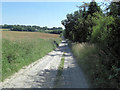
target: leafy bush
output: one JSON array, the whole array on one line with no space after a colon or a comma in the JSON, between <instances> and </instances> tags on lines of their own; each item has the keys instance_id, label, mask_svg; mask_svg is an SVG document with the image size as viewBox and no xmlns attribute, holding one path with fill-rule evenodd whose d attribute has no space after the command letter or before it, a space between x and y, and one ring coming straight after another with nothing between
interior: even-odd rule
<instances>
[{"instance_id":1,"label":"leafy bush","mask_svg":"<svg viewBox=\"0 0 120 90\"><path fill-rule=\"evenodd\" d=\"M106 53L109 54L109 52L104 53L99 47L93 44L87 43L80 43L76 44L73 44L72 47L72 51L77 60L78 63L83 70L86 76L91 88L120 88L119 77L120 75L120 69L115 66L111 61L110 63L110 61L115 58L114 57L110 55L106 55ZM111 67L107 66L110 65L111 65Z\"/></svg>"},{"instance_id":2,"label":"leafy bush","mask_svg":"<svg viewBox=\"0 0 120 90\"><path fill-rule=\"evenodd\" d=\"M92 82L93 80L94 87L116 87L120 88L120 48L119 50L120 44L120 9L120 1L118 2L111 2L109 6L107 8L107 13L102 13L102 9L101 11L100 6L97 5L96 2L90 2L89 4L85 3L82 5L80 7L79 11L76 11L72 14L68 14L67 17L68 18L61 22L65 27L65 37L71 41L77 43L75 42L83 43L81 44L69 44L72 48L73 52L75 56L78 60L78 62L84 69L87 74L91 79L90 81ZM94 43L96 47L92 46ZM92 44L92 45L90 44L91 42ZM87 7L88 9L85 8Z\"/></svg>"},{"instance_id":3,"label":"leafy bush","mask_svg":"<svg viewBox=\"0 0 120 90\"><path fill-rule=\"evenodd\" d=\"M115 23L113 23L114 21L114 20L112 16L104 16L99 13L94 13L94 17L92 17L92 20L94 24L93 26L93 30L91 36L91 41L94 42L102 42L107 41L105 40L109 38L108 37L112 29L110 26L112 26L110 25Z\"/></svg>"}]
</instances>

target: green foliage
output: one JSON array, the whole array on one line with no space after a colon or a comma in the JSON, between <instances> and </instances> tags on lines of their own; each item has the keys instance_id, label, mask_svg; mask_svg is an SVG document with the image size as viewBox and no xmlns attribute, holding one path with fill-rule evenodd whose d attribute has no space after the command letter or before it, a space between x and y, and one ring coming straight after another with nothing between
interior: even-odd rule
<instances>
[{"instance_id":1,"label":"green foliage","mask_svg":"<svg viewBox=\"0 0 120 90\"><path fill-rule=\"evenodd\" d=\"M91 36L91 41L94 42L101 42L105 41L108 37L112 29L110 26L111 24L115 24L112 22L114 22L114 18L111 16L104 16L99 13L94 13L94 15L93 13L94 17L92 17L92 20L95 25L93 25L93 30Z\"/></svg>"},{"instance_id":2,"label":"green foliage","mask_svg":"<svg viewBox=\"0 0 120 90\"><path fill-rule=\"evenodd\" d=\"M56 34L60 34L65 30L59 29L60 30L55 29L57 30L48 30L42 31L46 33Z\"/></svg>"},{"instance_id":3,"label":"green foliage","mask_svg":"<svg viewBox=\"0 0 120 90\"><path fill-rule=\"evenodd\" d=\"M15 72L16 72L21 68L24 66L28 65L36 60L37 60L42 57L46 55L47 53L51 51L55 48L56 48L56 47L53 42L55 40L53 39L47 39L43 40L45 39L27 40L15 41L11 41L4 39L3 38L2 45L2 80L3 80L14 73ZM58 44L60 41L60 39L55 39Z\"/></svg>"},{"instance_id":4,"label":"green foliage","mask_svg":"<svg viewBox=\"0 0 120 90\"><path fill-rule=\"evenodd\" d=\"M2 27L4 29L8 29L12 31L23 31L36 32L48 32L46 30L51 30L49 32L52 33L57 34L55 33L60 34L63 29L61 28L63 27L58 27L48 28L46 25L45 27L35 26L36 25L32 26L28 25L29 26L21 25L11 25L3 24L5 25L0 25L0 27Z\"/></svg>"},{"instance_id":5,"label":"green foliage","mask_svg":"<svg viewBox=\"0 0 120 90\"><path fill-rule=\"evenodd\" d=\"M82 43L85 42L89 43L89 44L86 45L82 44L83 47L80 45L76 45L72 47L74 55L75 55L78 60L78 63L86 69L84 69L86 73L88 71L89 78L91 78L91 81L94 85L94 87L116 87L120 88L120 78L119 80L120 72L120 48L119 50L120 44L120 1L118 2L111 2L107 9L107 14L102 13L102 11L96 2L90 2L90 4L84 5L80 6L80 10L75 12L72 14L68 14L66 20L62 21L62 23L65 27L65 37L69 39L72 42L78 42ZM91 47L90 43L93 43L98 47ZM88 7L88 10L86 10L86 7ZM73 45L71 44L70 44L71 46Z\"/></svg>"},{"instance_id":6,"label":"green foliage","mask_svg":"<svg viewBox=\"0 0 120 90\"><path fill-rule=\"evenodd\" d=\"M92 26L92 22L90 23L89 23L91 19L87 17L90 15L93 15L93 13L98 12L102 13L100 11L100 7L95 3L97 2L92 2L88 5L86 5L86 3L81 6L80 7L79 11L76 11L72 14L67 14L67 19L63 20L62 23L65 27L65 37L73 41L74 42L84 42L88 40L89 40L88 37L88 35L90 39L90 34L92 34L88 31L91 30ZM86 7L90 8L87 10ZM93 9L94 6L94 11Z\"/></svg>"},{"instance_id":7,"label":"green foliage","mask_svg":"<svg viewBox=\"0 0 120 90\"><path fill-rule=\"evenodd\" d=\"M119 16L120 18L120 1L116 2L112 1L114 2L110 2L112 3L108 6L107 10L108 10L110 11L106 14L111 15L115 17Z\"/></svg>"},{"instance_id":8,"label":"green foliage","mask_svg":"<svg viewBox=\"0 0 120 90\"><path fill-rule=\"evenodd\" d=\"M87 78L91 88L120 88L119 78L120 74L120 69L118 68L114 65L113 66L112 60L110 64L109 60L111 60L115 58L112 54L111 56L109 51L108 51L105 53L96 45L88 43L79 43L81 44L76 44L72 45L72 51L77 60L78 63L83 70Z\"/></svg>"}]
</instances>

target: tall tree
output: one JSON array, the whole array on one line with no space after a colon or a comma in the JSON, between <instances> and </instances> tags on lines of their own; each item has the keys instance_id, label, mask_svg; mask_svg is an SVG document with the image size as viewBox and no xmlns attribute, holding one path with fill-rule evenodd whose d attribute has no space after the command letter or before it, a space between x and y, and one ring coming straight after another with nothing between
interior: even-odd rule
<instances>
[{"instance_id":1,"label":"tall tree","mask_svg":"<svg viewBox=\"0 0 120 90\"><path fill-rule=\"evenodd\" d=\"M108 15L111 15L115 17L120 17L120 1L118 2L111 2L111 3L107 9L109 9ZM113 1L114 1L115 0L113 0Z\"/></svg>"},{"instance_id":2,"label":"tall tree","mask_svg":"<svg viewBox=\"0 0 120 90\"><path fill-rule=\"evenodd\" d=\"M88 14L92 15L93 17L93 13L97 12L101 12L101 9L100 8L95 1L96 0L92 0L92 2L90 2L88 9Z\"/></svg>"}]
</instances>

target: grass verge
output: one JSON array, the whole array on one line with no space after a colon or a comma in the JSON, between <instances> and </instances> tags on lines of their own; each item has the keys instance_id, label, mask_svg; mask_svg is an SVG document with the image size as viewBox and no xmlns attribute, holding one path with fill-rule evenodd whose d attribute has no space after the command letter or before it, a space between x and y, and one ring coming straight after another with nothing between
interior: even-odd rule
<instances>
[{"instance_id":1,"label":"grass verge","mask_svg":"<svg viewBox=\"0 0 120 90\"><path fill-rule=\"evenodd\" d=\"M88 81L92 89L93 88L120 88L119 78L119 74L120 74L118 71L115 73L116 68L112 65L109 63L105 63L107 62L111 62L109 61L113 59L113 57L108 56L104 53L102 53L100 48L93 44L85 43L82 43L78 44L73 44L73 45L71 44L72 51L77 60L77 61L79 65L83 70L85 74L89 81ZM108 67L107 65L109 65L109 69Z\"/></svg>"},{"instance_id":2,"label":"grass verge","mask_svg":"<svg viewBox=\"0 0 120 90\"><path fill-rule=\"evenodd\" d=\"M4 39L2 41L2 81L16 72L24 66L28 65L35 61L44 56L55 48L56 48L56 47L53 41L56 40L58 44L59 42L60 44L60 38L55 38L57 39L35 39L16 41L18 40L14 41L12 41Z\"/></svg>"},{"instance_id":3,"label":"grass verge","mask_svg":"<svg viewBox=\"0 0 120 90\"><path fill-rule=\"evenodd\" d=\"M62 57L60 64L58 68L58 70L55 81L54 82L54 88L56 88L60 86L60 81L62 77L62 74L64 66L64 57Z\"/></svg>"}]
</instances>

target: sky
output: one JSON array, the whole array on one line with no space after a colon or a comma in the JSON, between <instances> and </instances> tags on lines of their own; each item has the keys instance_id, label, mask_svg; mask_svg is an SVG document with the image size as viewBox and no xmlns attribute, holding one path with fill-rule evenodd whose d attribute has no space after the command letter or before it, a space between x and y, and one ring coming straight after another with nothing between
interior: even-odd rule
<instances>
[{"instance_id":1,"label":"sky","mask_svg":"<svg viewBox=\"0 0 120 90\"><path fill-rule=\"evenodd\" d=\"M54 27L65 27L63 26L62 26L61 21L65 19L66 19L66 15L69 13L75 13L73 12L79 10L77 6L79 6L83 4L82 2L85 1L85 2L89 2L92 0L81 0L81 2L77 2L80 0L64 0L64 2L58 2L57 1L61 1L60 0L56 0L54 3L55 0L50 0L46 0L46 2L44 2L41 0L2 0L2 10L1 9L0 7L0 11L2 11L2 16L2 20L1 19L0 22L2 21L2 25L3 24L16 25L14 24L25 25L37 25L43 27L41 26ZM97 2L102 2L99 0L94 0ZM1 13L0 16L1 18ZM0 5L1 7L1 3Z\"/></svg>"},{"instance_id":2,"label":"sky","mask_svg":"<svg viewBox=\"0 0 120 90\"><path fill-rule=\"evenodd\" d=\"M83 4L80 2L2 2L2 24L7 24L14 25L12 24L28 25L36 25L40 26L55 27L63 27L61 23L62 20L66 19L66 15L69 13L73 13L74 11L79 10L78 7L75 6Z\"/></svg>"}]
</instances>

